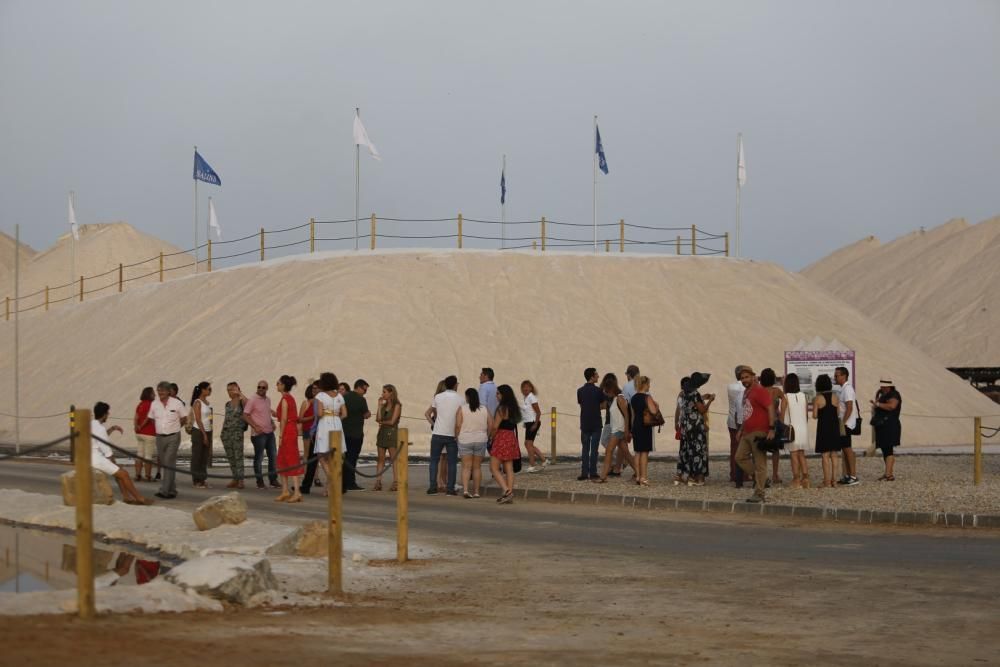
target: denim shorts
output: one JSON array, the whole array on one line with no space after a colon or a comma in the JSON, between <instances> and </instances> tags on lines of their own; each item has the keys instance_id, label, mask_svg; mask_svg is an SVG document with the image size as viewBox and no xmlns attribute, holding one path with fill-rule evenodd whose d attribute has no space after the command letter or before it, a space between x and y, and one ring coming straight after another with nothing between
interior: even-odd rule
<instances>
[{"instance_id":1,"label":"denim shorts","mask_svg":"<svg viewBox=\"0 0 1000 667\"><path fill-rule=\"evenodd\" d=\"M460 457L469 455L483 457L485 458L487 454L487 442L482 442L480 443L458 444L458 453Z\"/></svg>"}]
</instances>

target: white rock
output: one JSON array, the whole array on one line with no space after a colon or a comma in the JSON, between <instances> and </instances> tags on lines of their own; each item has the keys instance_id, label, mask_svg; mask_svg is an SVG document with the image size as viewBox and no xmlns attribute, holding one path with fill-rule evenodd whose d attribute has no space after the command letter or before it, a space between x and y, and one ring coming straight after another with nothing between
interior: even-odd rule
<instances>
[{"instance_id":1,"label":"white rock","mask_svg":"<svg viewBox=\"0 0 1000 667\"><path fill-rule=\"evenodd\" d=\"M259 556L247 556L227 554L217 554L188 561L174 568L165 575L166 580L184 589L214 598L228 601L243 605L255 594L275 588L277 584L267 559Z\"/></svg>"},{"instance_id":2,"label":"white rock","mask_svg":"<svg viewBox=\"0 0 1000 667\"><path fill-rule=\"evenodd\" d=\"M224 524L238 525L246 521L247 515L247 505L242 496L237 492L232 492L227 494L210 498L199 505L192 514L195 523L199 530L203 531L212 529Z\"/></svg>"}]
</instances>

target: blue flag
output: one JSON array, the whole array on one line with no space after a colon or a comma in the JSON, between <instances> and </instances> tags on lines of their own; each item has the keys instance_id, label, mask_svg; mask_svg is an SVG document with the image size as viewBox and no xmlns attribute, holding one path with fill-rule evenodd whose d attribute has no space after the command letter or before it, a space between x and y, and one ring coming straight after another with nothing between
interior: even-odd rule
<instances>
[{"instance_id":1,"label":"blue flag","mask_svg":"<svg viewBox=\"0 0 1000 667\"><path fill-rule=\"evenodd\" d=\"M506 186L505 181L505 173L502 169L500 185L501 193L501 199L500 197L501 205L505 203Z\"/></svg>"},{"instance_id":2,"label":"blue flag","mask_svg":"<svg viewBox=\"0 0 1000 667\"><path fill-rule=\"evenodd\" d=\"M598 164L599 168L604 174L608 174L608 167L600 135L599 129L595 124L596 136L596 142L595 151L598 156Z\"/></svg>"},{"instance_id":3,"label":"blue flag","mask_svg":"<svg viewBox=\"0 0 1000 667\"><path fill-rule=\"evenodd\" d=\"M221 180L217 174L200 155L196 150L194 157L193 179L221 186Z\"/></svg>"}]
</instances>

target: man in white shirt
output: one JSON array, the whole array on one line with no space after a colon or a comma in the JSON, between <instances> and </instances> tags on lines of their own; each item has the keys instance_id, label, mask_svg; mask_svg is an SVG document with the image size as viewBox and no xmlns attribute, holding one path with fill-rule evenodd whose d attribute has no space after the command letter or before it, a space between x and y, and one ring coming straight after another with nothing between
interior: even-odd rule
<instances>
[{"instance_id":1,"label":"man in white shirt","mask_svg":"<svg viewBox=\"0 0 1000 667\"><path fill-rule=\"evenodd\" d=\"M742 408L745 389L739 378L742 371L748 367L744 365L740 365L735 368L735 375L736 381L727 385L728 413L727 426L729 431L731 448L730 453L730 481L734 483L737 488L742 488L743 482L743 470L736 464L735 456L739 443L737 437L743 421Z\"/></svg>"},{"instance_id":2,"label":"man in white shirt","mask_svg":"<svg viewBox=\"0 0 1000 667\"><path fill-rule=\"evenodd\" d=\"M447 495L458 495L455 486L457 474L457 432L456 428L457 414L464 401L457 393L458 381L456 376L452 375L444 379L445 390L434 397L431 407L425 412L425 416L432 425L430 468L430 483L427 491L428 495L437 495L437 470L442 451L447 451Z\"/></svg>"},{"instance_id":3,"label":"man in white shirt","mask_svg":"<svg viewBox=\"0 0 1000 667\"><path fill-rule=\"evenodd\" d=\"M856 458L852 448L851 433L857 423L858 417L857 402L855 389L849 381L849 370L845 367L837 367L834 372L834 381L839 388L839 397L838 414L840 421L844 428L845 435L841 436L841 440L844 470L844 474L837 484L849 486L860 484L856 474Z\"/></svg>"},{"instance_id":4,"label":"man in white shirt","mask_svg":"<svg viewBox=\"0 0 1000 667\"><path fill-rule=\"evenodd\" d=\"M123 433L123 429L116 425L108 428L104 425L110 414L110 405L104 402L97 402L93 409L93 417L91 423L91 461L93 469L101 472L114 478L118 485L124 502L128 504L141 505L151 505L152 501L142 496L136 488L128 473L114 462L114 453L110 446L105 443L110 442L109 434L114 432Z\"/></svg>"},{"instance_id":5,"label":"man in white shirt","mask_svg":"<svg viewBox=\"0 0 1000 667\"><path fill-rule=\"evenodd\" d=\"M631 401L636 392L635 387L635 378L640 374L640 370L637 365L632 364L627 367L626 372L627 381L622 388L622 393L627 403L631 404Z\"/></svg>"},{"instance_id":6,"label":"man in white shirt","mask_svg":"<svg viewBox=\"0 0 1000 667\"><path fill-rule=\"evenodd\" d=\"M180 442L181 430L187 421L188 409L179 399L171 396L171 386L169 382L161 381L156 386L157 400L153 401L148 416L154 421L156 428L156 444L158 459L161 465L164 466L160 489L155 495L160 498L169 499L177 496L174 467L176 467L177 454Z\"/></svg>"}]
</instances>

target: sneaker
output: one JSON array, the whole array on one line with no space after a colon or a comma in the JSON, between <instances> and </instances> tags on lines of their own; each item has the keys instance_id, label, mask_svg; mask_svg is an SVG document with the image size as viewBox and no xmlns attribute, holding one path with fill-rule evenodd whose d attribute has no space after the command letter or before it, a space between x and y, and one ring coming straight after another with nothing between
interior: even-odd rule
<instances>
[{"instance_id":1,"label":"sneaker","mask_svg":"<svg viewBox=\"0 0 1000 667\"><path fill-rule=\"evenodd\" d=\"M551 463L550 459L546 459L546 460L542 462L542 467L543 469L548 467Z\"/></svg>"},{"instance_id":2,"label":"sneaker","mask_svg":"<svg viewBox=\"0 0 1000 667\"><path fill-rule=\"evenodd\" d=\"M589 479L589 475L585 474L581 474L581 475L577 477L577 481L588 481Z\"/></svg>"},{"instance_id":3,"label":"sneaker","mask_svg":"<svg viewBox=\"0 0 1000 667\"><path fill-rule=\"evenodd\" d=\"M164 494L160 492L156 492L153 496L163 499L168 499L170 496L168 494Z\"/></svg>"},{"instance_id":4,"label":"sneaker","mask_svg":"<svg viewBox=\"0 0 1000 667\"><path fill-rule=\"evenodd\" d=\"M260 490L261 489L265 489L266 487L263 481L259 480L256 483L256 488Z\"/></svg>"},{"instance_id":5,"label":"sneaker","mask_svg":"<svg viewBox=\"0 0 1000 667\"><path fill-rule=\"evenodd\" d=\"M768 478L765 483L765 488L771 488L772 484L772 482L770 478Z\"/></svg>"},{"instance_id":6,"label":"sneaker","mask_svg":"<svg viewBox=\"0 0 1000 667\"><path fill-rule=\"evenodd\" d=\"M514 499L512 493L502 496L497 502L500 504L512 504Z\"/></svg>"},{"instance_id":7,"label":"sneaker","mask_svg":"<svg viewBox=\"0 0 1000 667\"><path fill-rule=\"evenodd\" d=\"M860 484L860 480L856 477L852 476L848 478L848 480L843 484L847 486L852 486Z\"/></svg>"},{"instance_id":8,"label":"sneaker","mask_svg":"<svg viewBox=\"0 0 1000 667\"><path fill-rule=\"evenodd\" d=\"M765 501L764 497L756 494L746 500L747 503L764 503Z\"/></svg>"},{"instance_id":9,"label":"sneaker","mask_svg":"<svg viewBox=\"0 0 1000 667\"><path fill-rule=\"evenodd\" d=\"M466 499L472 499L473 497L473 495L467 491L465 493L464 491L463 497Z\"/></svg>"},{"instance_id":10,"label":"sneaker","mask_svg":"<svg viewBox=\"0 0 1000 667\"><path fill-rule=\"evenodd\" d=\"M154 481L160 481L161 479L161 473L158 472L155 474Z\"/></svg>"},{"instance_id":11,"label":"sneaker","mask_svg":"<svg viewBox=\"0 0 1000 667\"><path fill-rule=\"evenodd\" d=\"M542 468L539 466L529 466L526 470L527 473L535 473L539 472Z\"/></svg>"},{"instance_id":12,"label":"sneaker","mask_svg":"<svg viewBox=\"0 0 1000 667\"><path fill-rule=\"evenodd\" d=\"M459 495L457 491L454 490L450 490L446 492L447 497L448 496L457 496Z\"/></svg>"},{"instance_id":13,"label":"sneaker","mask_svg":"<svg viewBox=\"0 0 1000 667\"><path fill-rule=\"evenodd\" d=\"M426 494L429 495L437 495L438 492L437 487L431 487L427 489Z\"/></svg>"},{"instance_id":14,"label":"sneaker","mask_svg":"<svg viewBox=\"0 0 1000 667\"><path fill-rule=\"evenodd\" d=\"M837 485L848 485L848 484L850 480L850 476L844 475L841 479L837 481Z\"/></svg>"}]
</instances>

